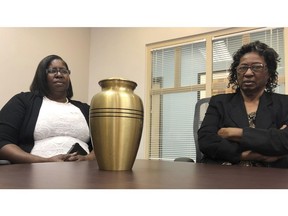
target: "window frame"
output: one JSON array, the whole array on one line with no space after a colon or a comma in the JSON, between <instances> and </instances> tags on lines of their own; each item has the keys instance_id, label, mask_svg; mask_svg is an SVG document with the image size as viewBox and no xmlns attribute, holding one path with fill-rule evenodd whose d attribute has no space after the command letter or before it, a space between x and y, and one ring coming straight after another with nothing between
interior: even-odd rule
<instances>
[{"instance_id":1,"label":"window frame","mask_svg":"<svg viewBox=\"0 0 288 216\"><path fill-rule=\"evenodd\" d=\"M212 96L213 84L213 45L213 40L223 37L233 36L238 34L249 33L253 32L267 30L272 28L259 27L255 28L251 27L244 27L238 28L229 28L222 30L214 31L202 34L194 35L187 37L180 38L149 44L146 45L147 69L147 75L146 108L145 106L146 112L145 119L146 129L145 158L149 159L151 133L150 127L151 125L151 104L151 96L156 94L160 91L163 93L175 93L184 92L188 89L194 91L206 91L206 97ZM176 71L175 78L175 87L170 89L170 88L158 90L151 90L152 82L151 84L152 72L152 51L159 49L174 47L197 42L202 40L206 41L206 84L197 84L187 87L179 87L179 77ZM286 53L285 51L288 50L288 28L284 28L284 52L285 52L284 59L280 60L284 62L284 66L286 70L288 62L288 52ZM288 94L288 77L285 70L284 74L285 94ZM175 65L176 70L177 72L177 65Z\"/></svg>"}]
</instances>

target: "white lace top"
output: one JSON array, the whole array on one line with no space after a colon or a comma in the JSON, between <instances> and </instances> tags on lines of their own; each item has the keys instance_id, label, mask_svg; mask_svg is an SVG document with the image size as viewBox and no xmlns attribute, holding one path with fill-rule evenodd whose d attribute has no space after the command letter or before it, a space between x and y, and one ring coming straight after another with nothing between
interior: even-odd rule
<instances>
[{"instance_id":1,"label":"white lace top","mask_svg":"<svg viewBox=\"0 0 288 216\"><path fill-rule=\"evenodd\" d=\"M85 119L85 118L79 108L70 103L61 103L51 100L44 96L43 101L36 124L34 135L35 144L30 154L32 154L44 157L50 157L59 154L66 154L73 144L77 142L89 153L89 149L87 143L89 140L89 128Z\"/></svg>"}]
</instances>

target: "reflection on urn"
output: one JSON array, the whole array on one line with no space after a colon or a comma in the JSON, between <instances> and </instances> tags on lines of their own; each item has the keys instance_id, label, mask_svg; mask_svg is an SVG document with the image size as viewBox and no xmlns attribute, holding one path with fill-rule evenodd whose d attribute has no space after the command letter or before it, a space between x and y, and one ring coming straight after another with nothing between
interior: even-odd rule
<instances>
[{"instance_id":1,"label":"reflection on urn","mask_svg":"<svg viewBox=\"0 0 288 216\"><path fill-rule=\"evenodd\" d=\"M135 161L137 154L141 138L143 126L143 104L141 98L133 92L137 85L135 82L120 78L110 78L99 81L99 85L103 88L101 92L93 96L90 106L90 131L97 162L100 170L131 170Z\"/></svg>"}]
</instances>

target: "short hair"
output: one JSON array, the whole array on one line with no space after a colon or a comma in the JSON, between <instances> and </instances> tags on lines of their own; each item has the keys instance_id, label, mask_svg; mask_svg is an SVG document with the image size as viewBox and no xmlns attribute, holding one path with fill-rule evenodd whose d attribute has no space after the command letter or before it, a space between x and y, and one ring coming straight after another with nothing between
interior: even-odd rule
<instances>
[{"instance_id":1,"label":"short hair","mask_svg":"<svg viewBox=\"0 0 288 216\"><path fill-rule=\"evenodd\" d=\"M49 90L47 82L47 75L46 71L53 60L57 59L61 60L67 69L69 70L67 63L59 56L57 55L49 55L40 61L37 68L32 82L30 86L30 91L36 94L43 96L48 96L49 92ZM69 85L67 91L67 96L70 100L73 96L73 90L71 80L70 78Z\"/></svg>"},{"instance_id":2,"label":"short hair","mask_svg":"<svg viewBox=\"0 0 288 216\"><path fill-rule=\"evenodd\" d=\"M228 89L231 85L233 89L238 89L239 87L237 80L237 73L236 69L240 62L240 59L247 53L255 52L261 56L263 56L267 66L269 75L269 78L265 88L267 92L273 92L274 90L278 85L278 78L277 65L280 60L278 53L272 48L268 46L268 45L257 40L253 42L243 45L239 50L234 53L233 57L233 61L231 65L230 64L229 72L228 81L229 79L228 87Z\"/></svg>"}]
</instances>

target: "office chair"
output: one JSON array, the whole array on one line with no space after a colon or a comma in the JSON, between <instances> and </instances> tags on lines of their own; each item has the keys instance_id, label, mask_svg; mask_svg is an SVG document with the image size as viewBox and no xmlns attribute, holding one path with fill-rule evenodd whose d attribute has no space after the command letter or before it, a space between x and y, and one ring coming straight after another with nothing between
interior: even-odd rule
<instances>
[{"instance_id":1,"label":"office chair","mask_svg":"<svg viewBox=\"0 0 288 216\"><path fill-rule=\"evenodd\" d=\"M7 160L4 160L0 159L0 165L6 165L11 164L11 162ZM1 110L1 109L0 108L0 110Z\"/></svg>"},{"instance_id":2,"label":"office chair","mask_svg":"<svg viewBox=\"0 0 288 216\"><path fill-rule=\"evenodd\" d=\"M209 104L210 98L205 98L201 99L196 103L194 117L193 126L194 140L196 151L196 163L200 163L201 159L202 159L203 155L199 148L198 141L198 130L200 127L205 116L205 114Z\"/></svg>"},{"instance_id":3,"label":"office chair","mask_svg":"<svg viewBox=\"0 0 288 216\"><path fill-rule=\"evenodd\" d=\"M209 98L205 98L198 100L195 106L194 116L193 125L193 130L194 140L196 152L196 163L200 163L201 159L202 159L203 155L199 148L198 141L198 129L199 129L201 125L210 101L210 96ZM190 162L194 162L194 160L188 157L179 157L174 160L175 161L181 161Z\"/></svg>"}]
</instances>

